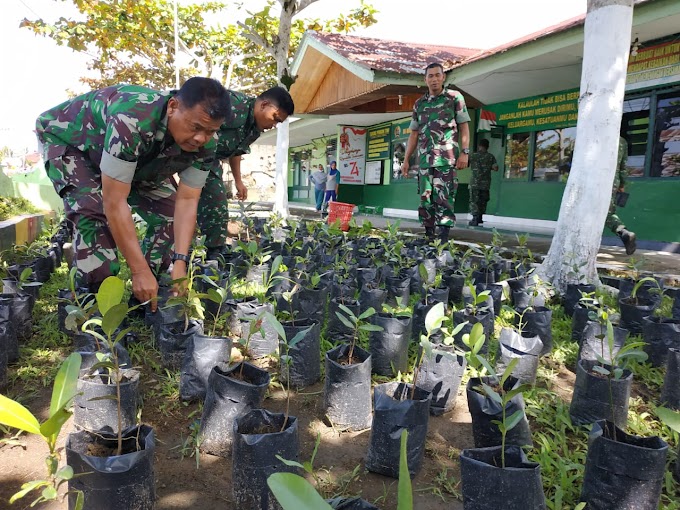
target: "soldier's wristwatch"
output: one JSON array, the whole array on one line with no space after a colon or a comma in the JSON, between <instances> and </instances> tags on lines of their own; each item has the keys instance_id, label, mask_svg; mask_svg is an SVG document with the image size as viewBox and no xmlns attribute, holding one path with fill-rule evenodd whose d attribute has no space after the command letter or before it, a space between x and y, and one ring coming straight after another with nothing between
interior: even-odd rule
<instances>
[{"instance_id":1,"label":"soldier's wristwatch","mask_svg":"<svg viewBox=\"0 0 680 510\"><path fill-rule=\"evenodd\" d=\"M188 264L189 264L190 260L189 256L183 254L173 253L172 258L172 260L173 262L179 260L183 261Z\"/></svg>"},{"instance_id":2,"label":"soldier's wristwatch","mask_svg":"<svg viewBox=\"0 0 680 510\"><path fill-rule=\"evenodd\" d=\"M466 155L469 155L470 151L469 148L464 148L463 150L462 148L462 153Z\"/></svg>"}]
</instances>

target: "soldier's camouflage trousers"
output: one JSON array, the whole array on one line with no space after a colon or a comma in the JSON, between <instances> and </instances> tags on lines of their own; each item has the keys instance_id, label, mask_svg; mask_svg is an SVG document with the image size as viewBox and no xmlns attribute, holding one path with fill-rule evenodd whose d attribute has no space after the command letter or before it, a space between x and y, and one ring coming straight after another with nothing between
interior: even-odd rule
<instances>
[{"instance_id":1,"label":"soldier's camouflage trousers","mask_svg":"<svg viewBox=\"0 0 680 510\"><path fill-rule=\"evenodd\" d=\"M209 173L199 201L197 220L201 233L205 238L205 246L208 248L218 248L225 245L228 235L228 209L227 192L223 178L223 169L220 161L216 160Z\"/></svg>"},{"instance_id":2,"label":"soldier's camouflage trousers","mask_svg":"<svg viewBox=\"0 0 680 510\"><path fill-rule=\"evenodd\" d=\"M470 199L469 206L470 216L480 216L486 214L486 207L490 197L489 189L481 189L477 187L470 185L469 189Z\"/></svg>"},{"instance_id":3,"label":"soldier's camouflage trousers","mask_svg":"<svg viewBox=\"0 0 680 510\"><path fill-rule=\"evenodd\" d=\"M49 160L45 163L46 171L57 192L63 199L66 217L74 226L74 262L78 270L77 277L79 285L95 288L108 276L117 275L120 268L115 241L103 210L101 175L96 172L92 163L84 153L68 147L62 155ZM127 202L145 221L147 226L141 249L150 267L155 274L169 266L172 247L175 188L169 179L159 184L133 185Z\"/></svg>"},{"instance_id":4,"label":"soldier's camouflage trousers","mask_svg":"<svg viewBox=\"0 0 680 510\"><path fill-rule=\"evenodd\" d=\"M422 225L427 228L438 226L453 227L455 223L454 205L458 182L456 169L452 167L436 167L432 168L419 170L420 188L420 205L418 209L419 218Z\"/></svg>"},{"instance_id":5,"label":"soldier's camouflage trousers","mask_svg":"<svg viewBox=\"0 0 680 510\"><path fill-rule=\"evenodd\" d=\"M624 223L621 220L616 213L616 205L615 201L616 197L616 188L612 194L608 214L606 218L605 225L606 228L610 229L611 232L616 233L625 227Z\"/></svg>"}]
</instances>

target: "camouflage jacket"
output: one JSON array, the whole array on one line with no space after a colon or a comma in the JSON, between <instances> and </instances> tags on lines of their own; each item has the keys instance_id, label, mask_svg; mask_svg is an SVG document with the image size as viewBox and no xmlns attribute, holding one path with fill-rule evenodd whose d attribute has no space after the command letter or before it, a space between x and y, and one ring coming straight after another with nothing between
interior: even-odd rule
<instances>
[{"instance_id":1,"label":"camouflage jacket","mask_svg":"<svg viewBox=\"0 0 680 510\"><path fill-rule=\"evenodd\" d=\"M472 173L470 185L478 189L490 189L491 181L491 172L494 165L497 165L497 161L492 153L479 151L471 155L470 160L470 165Z\"/></svg>"},{"instance_id":2,"label":"camouflage jacket","mask_svg":"<svg viewBox=\"0 0 680 510\"><path fill-rule=\"evenodd\" d=\"M418 142L419 164L420 168L427 168L445 166L454 166L458 155L458 124L469 122L470 118L462 94L454 90L446 89L435 98L427 94L417 100L414 106L410 130L418 130Z\"/></svg>"},{"instance_id":3,"label":"camouflage jacket","mask_svg":"<svg viewBox=\"0 0 680 510\"><path fill-rule=\"evenodd\" d=\"M261 134L255 122L254 113L255 98L247 96L239 92L229 91L232 108L234 115L233 121L223 124L218 133L217 152L217 157L221 160L236 156L250 153L250 146Z\"/></svg>"},{"instance_id":4,"label":"camouflage jacket","mask_svg":"<svg viewBox=\"0 0 680 510\"><path fill-rule=\"evenodd\" d=\"M179 173L181 181L192 187L201 188L205 182L209 167L215 158L216 137L196 152L184 152L174 141L167 129L167 102L177 91L161 92L138 86L128 85L117 85L87 93L65 102L41 114L36 121L36 130L45 161L63 156L69 147L85 153L93 165L95 172L101 172L125 183L160 183L175 173Z\"/></svg>"},{"instance_id":5,"label":"camouflage jacket","mask_svg":"<svg viewBox=\"0 0 680 510\"><path fill-rule=\"evenodd\" d=\"M619 187L625 186L628 173L626 165L628 157L628 144L624 138L620 136L618 147L617 165L614 178L613 187L614 192L618 191Z\"/></svg>"}]
</instances>

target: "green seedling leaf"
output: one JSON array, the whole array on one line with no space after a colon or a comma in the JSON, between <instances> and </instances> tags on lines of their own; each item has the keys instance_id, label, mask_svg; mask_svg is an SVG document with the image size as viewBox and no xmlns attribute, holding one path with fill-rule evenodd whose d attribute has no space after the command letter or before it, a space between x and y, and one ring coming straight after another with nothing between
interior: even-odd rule
<instances>
[{"instance_id":1,"label":"green seedling leaf","mask_svg":"<svg viewBox=\"0 0 680 510\"><path fill-rule=\"evenodd\" d=\"M603 375L605 376L609 376L610 375L610 371L604 367L603 367L599 365L595 365L592 369L592 371Z\"/></svg>"},{"instance_id":2,"label":"green seedling leaf","mask_svg":"<svg viewBox=\"0 0 680 510\"><path fill-rule=\"evenodd\" d=\"M330 506L324 500L316 491L312 485L303 478L298 475L291 473L273 473L267 480L267 484L281 506L285 510L332 510Z\"/></svg>"},{"instance_id":3,"label":"green seedling leaf","mask_svg":"<svg viewBox=\"0 0 680 510\"><path fill-rule=\"evenodd\" d=\"M76 501L75 505L74 510L83 510L84 506L84 493L81 491L76 491Z\"/></svg>"},{"instance_id":4,"label":"green seedling leaf","mask_svg":"<svg viewBox=\"0 0 680 510\"><path fill-rule=\"evenodd\" d=\"M363 331L376 332L382 331L385 329L384 328L378 325L370 324L361 324L358 329Z\"/></svg>"},{"instance_id":5,"label":"green seedling leaf","mask_svg":"<svg viewBox=\"0 0 680 510\"><path fill-rule=\"evenodd\" d=\"M505 426L507 432L511 430L520 423L524 415L524 410L518 410L509 417L506 418L504 426Z\"/></svg>"},{"instance_id":6,"label":"green seedling leaf","mask_svg":"<svg viewBox=\"0 0 680 510\"><path fill-rule=\"evenodd\" d=\"M400 447L399 475L398 486L398 497L397 510L413 510L413 501L411 480L408 468L407 455L407 447L408 433L407 429L402 429Z\"/></svg>"},{"instance_id":7,"label":"green seedling leaf","mask_svg":"<svg viewBox=\"0 0 680 510\"><path fill-rule=\"evenodd\" d=\"M57 495L57 491L55 487L51 486L48 486L43 489L42 493L42 497L46 500L51 500L56 499Z\"/></svg>"},{"instance_id":8,"label":"green seedling leaf","mask_svg":"<svg viewBox=\"0 0 680 510\"><path fill-rule=\"evenodd\" d=\"M120 342L132 329L133 328L129 327L122 330L117 334L115 339L114 340L114 344Z\"/></svg>"},{"instance_id":9,"label":"green seedling leaf","mask_svg":"<svg viewBox=\"0 0 680 510\"><path fill-rule=\"evenodd\" d=\"M495 376L496 374L495 370L485 358L476 354L475 355L475 356L480 364L486 369L487 373L491 376Z\"/></svg>"},{"instance_id":10,"label":"green seedling leaf","mask_svg":"<svg viewBox=\"0 0 680 510\"><path fill-rule=\"evenodd\" d=\"M300 463L299 462L285 459L279 455L275 455L276 458L283 463L288 466L292 467L296 467L301 469L306 470L304 466Z\"/></svg>"},{"instance_id":11,"label":"green seedling leaf","mask_svg":"<svg viewBox=\"0 0 680 510\"><path fill-rule=\"evenodd\" d=\"M521 393L527 389L527 385L520 385L517 387L512 389L505 392L504 395L504 399L506 402L511 400L512 398Z\"/></svg>"},{"instance_id":12,"label":"green seedling leaf","mask_svg":"<svg viewBox=\"0 0 680 510\"><path fill-rule=\"evenodd\" d=\"M503 386L504 388L505 383L510 376L511 376L513 371L519 362L519 358L513 358L508 364L501 377L500 383L502 388Z\"/></svg>"},{"instance_id":13,"label":"green seedling leaf","mask_svg":"<svg viewBox=\"0 0 680 510\"><path fill-rule=\"evenodd\" d=\"M96 299L99 310L104 317L111 307L120 304L124 294L125 288L125 283L120 279L114 276L108 276L102 283L96 295Z\"/></svg>"},{"instance_id":14,"label":"green seedling leaf","mask_svg":"<svg viewBox=\"0 0 680 510\"><path fill-rule=\"evenodd\" d=\"M74 474L73 468L70 466L66 465L57 471L56 476L58 478L64 480L69 480L73 478Z\"/></svg>"},{"instance_id":15,"label":"green seedling leaf","mask_svg":"<svg viewBox=\"0 0 680 510\"><path fill-rule=\"evenodd\" d=\"M9 499L9 503L11 504L27 495L28 493L41 487L48 486L49 482L41 480L37 480L24 483L21 487L21 490L16 493Z\"/></svg>"},{"instance_id":16,"label":"green seedling leaf","mask_svg":"<svg viewBox=\"0 0 680 510\"><path fill-rule=\"evenodd\" d=\"M32 268L28 267L27 267L25 268L24 268L20 275L19 280L21 282L26 282L33 272Z\"/></svg>"},{"instance_id":17,"label":"green seedling leaf","mask_svg":"<svg viewBox=\"0 0 680 510\"><path fill-rule=\"evenodd\" d=\"M300 331L288 342L288 347L291 348L295 348L295 347L307 334L312 328L314 326L310 326L310 327Z\"/></svg>"},{"instance_id":18,"label":"green seedling leaf","mask_svg":"<svg viewBox=\"0 0 680 510\"><path fill-rule=\"evenodd\" d=\"M350 329L354 329L355 325L350 322L351 321L338 311L336 311L336 315L345 326Z\"/></svg>"},{"instance_id":19,"label":"green seedling leaf","mask_svg":"<svg viewBox=\"0 0 680 510\"><path fill-rule=\"evenodd\" d=\"M369 307L369 308L359 315L358 320L363 320L375 314L377 312L376 311L373 307ZM339 305L341 309L346 309L346 312L352 313L348 308L343 305Z\"/></svg>"},{"instance_id":20,"label":"green seedling leaf","mask_svg":"<svg viewBox=\"0 0 680 510\"><path fill-rule=\"evenodd\" d=\"M280 338L286 342L286 336L284 328L281 324L271 312L264 311L261 315L263 319L267 321L275 330Z\"/></svg>"},{"instance_id":21,"label":"green seedling leaf","mask_svg":"<svg viewBox=\"0 0 680 510\"><path fill-rule=\"evenodd\" d=\"M110 307L103 315L101 327L105 334L110 337L119 328L128 312L128 307L127 303L119 303Z\"/></svg>"},{"instance_id":22,"label":"green seedling leaf","mask_svg":"<svg viewBox=\"0 0 680 510\"><path fill-rule=\"evenodd\" d=\"M440 328L442 323L446 317L445 314L444 304L438 301L428 312L425 318L425 327L428 334L437 329Z\"/></svg>"},{"instance_id":23,"label":"green seedling leaf","mask_svg":"<svg viewBox=\"0 0 680 510\"><path fill-rule=\"evenodd\" d=\"M482 383L482 387L485 394L492 400L502 405L503 403L501 396L488 385L486 383Z\"/></svg>"},{"instance_id":24,"label":"green seedling leaf","mask_svg":"<svg viewBox=\"0 0 680 510\"><path fill-rule=\"evenodd\" d=\"M31 433L41 435L40 426L38 421L27 408L3 395L0 394L0 424L4 425Z\"/></svg>"},{"instance_id":25,"label":"green seedling leaf","mask_svg":"<svg viewBox=\"0 0 680 510\"><path fill-rule=\"evenodd\" d=\"M680 434L680 412L676 411L663 407L657 407L655 411L656 415L660 418L663 423L676 432Z\"/></svg>"},{"instance_id":26,"label":"green seedling leaf","mask_svg":"<svg viewBox=\"0 0 680 510\"><path fill-rule=\"evenodd\" d=\"M51 400L50 409L50 416L52 416L58 411L66 407L76 394L77 390L77 382L82 359L80 354L76 352L69 355L59 368L55 378Z\"/></svg>"},{"instance_id":27,"label":"green seedling leaf","mask_svg":"<svg viewBox=\"0 0 680 510\"><path fill-rule=\"evenodd\" d=\"M70 417L72 413L63 408L60 408L46 421L40 426L40 434L46 438L56 437L64 424Z\"/></svg>"}]
</instances>

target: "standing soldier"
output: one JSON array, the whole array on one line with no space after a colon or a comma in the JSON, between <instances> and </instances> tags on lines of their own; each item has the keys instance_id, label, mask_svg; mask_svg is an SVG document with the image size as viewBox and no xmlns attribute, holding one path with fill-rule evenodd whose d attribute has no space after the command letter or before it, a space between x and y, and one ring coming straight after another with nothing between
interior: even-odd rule
<instances>
[{"instance_id":1,"label":"standing soldier","mask_svg":"<svg viewBox=\"0 0 680 510\"><path fill-rule=\"evenodd\" d=\"M158 290L156 275L170 264L170 248L174 235L173 280L186 276L189 249L196 225L196 212L200 194L208 173L206 168L214 160L216 133L222 123L231 117L228 92L219 82L207 78L195 77L188 80L179 91L161 92L138 86L116 85L79 96L41 114L36 121L36 131L42 147L47 174L64 203L66 217L74 226L75 263L79 285L86 285L94 293L105 278L119 272L117 249L121 251L132 273L132 291L141 303L155 298ZM140 248L130 207L146 221L147 231ZM171 176L179 174L180 181L177 186Z\"/></svg>"},{"instance_id":2,"label":"standing soldier","mask_svg":"<svg viewBox=\"0 0 680 510\"><path fill-rule=\"evenodd\" d=\"M455 225L454 205L457 188L457 169L466 168L468 164L469 146L469 125L470 119L463 96L459 91L443 89L445 77L442 65L438 63L430 63L425 70L425 82L428 87L428 93L416 101L413 111L409 137L402 167L402 175L408 177L409 160L417 145L419 153L419 189L420 195L419 218L429 239L434 239L435 227L439 225L439 236L444 241L448 241L450 227Z\"/></svg>"},{"instance_id":3,"label":"standing soldier","mask_svg":"<svg viewBox=\"0 0 680 510\"><path fill-rule=\"evenodd\" d=\"M487 139L480 139L479 144L478 151L471 156L470 161L471 173L472 171L470 186L470 213L472 217L469 223L470 226L476 226L483 223L483 215L486 211L486 206L489 200L489 193L491 182L491 171L498 171L498 166L494 155L488 152L489 142Z\"/></svg>"},{"instance_id":4,"label":"standing soldier","mask_svg":"<svg viewBox=\"0 0 680 510\"><path fill-rule=\"evenodd\" d=\"M617 166L614 179L609 211L606 219L605 226L618 236L623 242L627 255L632 255L636 250L636 235L634 232L627 230L625 226L616 213L616 202L617 192L624 192L625 188L625 181L628 174L626 166L628 151L628 144L624 138L620 136L618 150Z\"/></svg>"},{"instance_id":5,"label":"standing soldier","mask_svg":"<svg viewBox=\"0 0 680 510\"><path fill-rule=\"evenodd\" d=\"M286 120L294 112L294 103L288 91L281 87L272 87L256 97L249 97L239 92L229 91L234 118L221 126L218 133L217 158L212 165L198 205L198 222L202 235L206 235L205 244L208 252L206 257L213 260L224 251L228 233L228 210L227 193L223 179L222 159L228 161L232 172L239 200L247 200L248 191L241 178L240 165L242 155L250 152L250 145L265 131Z\"/></svg>"}]
</instances>

